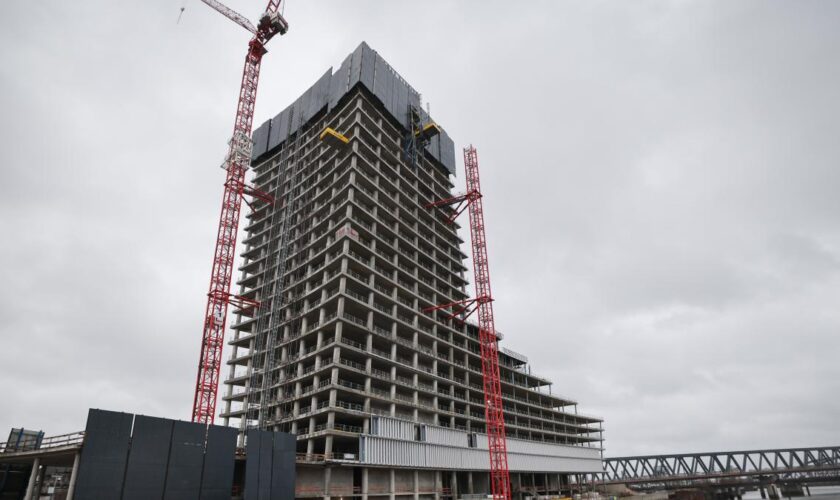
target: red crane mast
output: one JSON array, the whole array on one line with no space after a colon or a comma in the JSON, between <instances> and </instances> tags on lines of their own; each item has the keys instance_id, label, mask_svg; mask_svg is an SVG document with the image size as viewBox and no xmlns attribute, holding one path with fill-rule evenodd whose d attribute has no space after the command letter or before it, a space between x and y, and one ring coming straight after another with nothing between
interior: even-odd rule
<instances>
[{"instance_id":1,"label":"red crane mast","mask_svg":"<svg viewBox=\"0 0 840 500\"><path fill-rule=\"evenodd\" d=\"M265 45L274 35L287 33L288 25L279 12L281 0L270 0L256 28L246 18L215 0L201 0L253 34L249 43L242 76L233 134L229 142L229 151L223 167L226 171L226 177L206 307L192 416L192 421L211 424L214 420L228 304L232 303L241 309L253 309L260 305L254 300L231 295L230 290L235 258L235 250L241 207L244 194L272 204L274 200L268 195L247 186L245 177L251 158L252 145L250 138L262 57L266 52Z\"/></svg>"},{"instance_id":2,"label":"red crane mast","mask_svg":"<svg viewBox=\"0 0 840 500\"><path fill-rule=\"evenodd\" d=\"M473 146L464 149L464 162L466 174L466 194L441 200L428 204L426 208L439 207L451 207L446 219L450 223L468 207L472 247L475 290L475 298L430 307L424 311L451 310L448 314L449 318L462 320L477 312L478 319L480 352L482 363L483 387L485 398L485 412L489 449L491 489L493 498L507 500L511 498L509 471L507 459L506 437L499 369L497 335L494 320L488 258L477 152Z\"/></svg>"}]
</instances>

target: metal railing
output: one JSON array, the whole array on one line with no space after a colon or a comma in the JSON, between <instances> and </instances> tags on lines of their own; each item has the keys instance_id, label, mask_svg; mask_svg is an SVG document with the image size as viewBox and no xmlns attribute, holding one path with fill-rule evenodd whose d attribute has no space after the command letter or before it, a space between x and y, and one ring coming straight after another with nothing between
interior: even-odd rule
<instances>
[{"instance_id":1,"label":"metal railing","mask_svg":"<svg viewBox=\"0 0 840 500\"><path fill-rule=\"evenodd\" d=\"M0 453L12 453L32 451L36 450L41 451L63 447L76 446L80 446L84 440L84 430L72 433L47 437L42 438L40 444L37 444L33 438L25 438L20 441L0 443Z\"/></svg>"}]
</instances>

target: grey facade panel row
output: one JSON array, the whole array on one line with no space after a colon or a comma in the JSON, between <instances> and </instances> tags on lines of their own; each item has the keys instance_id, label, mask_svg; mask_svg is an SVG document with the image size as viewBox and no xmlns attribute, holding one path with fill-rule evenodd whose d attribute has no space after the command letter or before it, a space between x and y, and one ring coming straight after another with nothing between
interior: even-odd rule
<instances>
[{"instance_id":1,"label":"grey facade panel row","mask_svg":"<svg viewBox=\"0 0 840 500\"><path fill-rule=\"evenodd\" d=\"M293 103L272 119L255 130L252 136L254 143L253 160L280 145L324 108L331 109L337 105L342 96L359 83L365 86L382 104L389 114L406 129L410 129L409 105L418 110L424 124L432 120L422 109L420 95L403 80L384 59L369 47L366 43L362 42L343 62L334 74L331 68L311 87ZM444 131L440 138L435 137L426 148L427 152L445 167L450 174L455 174L454 145Z\"/></svg>"},{"instance_id":2,"label":"grey facade panel row","mask_svg":"<svg viewBox=\"0 0 840 500\"><path fill-rule=\"evenodd\" d=\"M489 454L486 449L451 446L422 442L393 439L367 435L361 435L360 440L360 461L365 465L438 469L471 470L489 470ZM508 451L508 466L511 471L520 472L596 473L603 472L598 449L593 449L590 458L569 457L520 453Z\"/></svg>"},{"instance_id":3,"label":"grey facade panel row","mask_svg":"<svg viewBox=\"0 0 840 500\"><path fill-rule=\"evenodd\" d=\"M488 438L486 434L473 433L476 438L471 446L468 432L439 426L419 424L423 429L417 434L415 423L391 417L376 416L371 419L370 434L360 436L360 460L365 464L472 470L485 470L489 468ZM508 438L507 443L508 460L511 470L550 472L601 472L600 449L521 440Z\"/></svg>"}]
</instances>

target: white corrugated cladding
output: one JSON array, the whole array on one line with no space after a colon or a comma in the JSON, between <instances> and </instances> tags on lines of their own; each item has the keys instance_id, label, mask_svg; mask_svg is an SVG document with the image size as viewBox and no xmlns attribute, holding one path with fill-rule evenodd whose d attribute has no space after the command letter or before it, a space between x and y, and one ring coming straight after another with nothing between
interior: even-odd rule
<instances>
[{"instance_id":1,"label":"white corrugated cladding","mask_svg":"<svg viewBox=\"0 0 840 500\"><path fill-rule=\"evenodd\" d=\"M399 419L377 416L371 418L371 430L370 434L383 437L398 439L409 440L413 441L415 436L415 423Z\"/></svg>"},{"instance_id":2,"label":"white corrugated cladding","mask_svg":"<svg viewBox=\"0 0 840 500\"><path fill-rule=\"evenodd\" d=\"M415 423L393 418L377 416L372 418L370 435L360 435L360 461L366 464L405 467L419 467L444 469L485 470L489 468L488 446L487 435L477 433L476 448L469 447L469 433L449 428ZM551 444L514 439L507 439L509 470L516 471L562 472L578 473L603 472L599 449ZM415 425L421 425L423 441L415 441Z\"/></svg>"},{"instance_id":3,"label":"white corrugated cladding","mask_svg":"<svg viewBox=\"0 0 840 500\"><path fill-rule=\"evenodd\" d=\"M434 444L453 445L460 444L467 445L467 433L437 426L427 425L426 428L426 442Z\"/></svg>"}]
</instances>

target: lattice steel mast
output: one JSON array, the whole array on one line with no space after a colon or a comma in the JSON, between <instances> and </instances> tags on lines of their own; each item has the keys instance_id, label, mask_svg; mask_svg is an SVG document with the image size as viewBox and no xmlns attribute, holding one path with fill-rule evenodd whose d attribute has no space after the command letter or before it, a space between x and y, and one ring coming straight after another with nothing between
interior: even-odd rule
<instances>
[{"instance_id":1,"label":"lattice steel mast","mask_svg":"<svg viewBox=\"0 0 840 500\"><path fill-rule=\"evenodd\" d=\"M242 76L233 135L229 142L230 148L223 167L226 171L226 176L203 329L201 349L193 408L192 421L211 424L214 420L225 327L229 302L243 310L254 309L260 305L254 300L231 295L230 290L235 257L235 247L243 195L248 195L265 202L274 203L271 197L246 185L245 174L250 163L252 146L250 138L262 57L266 53L265 44L276 34L286 34L288 25L279 11L281 0L270 0L256 28L246 18L214 0L201 0L246 29L254 35L249 42Z\"/></svg>"},{"instance_id":2,"label":"lattice steel mast","mask_svg":"<svg viewBox=\"0 0 840 500\"><path fill-rule=\"evenodd\" d=\"M450 309L449 318L463 320L476 311L478 316L479 338L485 400L485 412L489 445L491 491L494 499L510 500L511 494L506 445L506 437L498 357L497 333L495 329L485 231L477 152L473 146L464 149L467 193L431 203L426 208L449 206L450 210L446 220L450 223L468 207L472 246L475 289L475 298L444 304L426 309L426 312Z\"/></svg>"}]
</instances>

